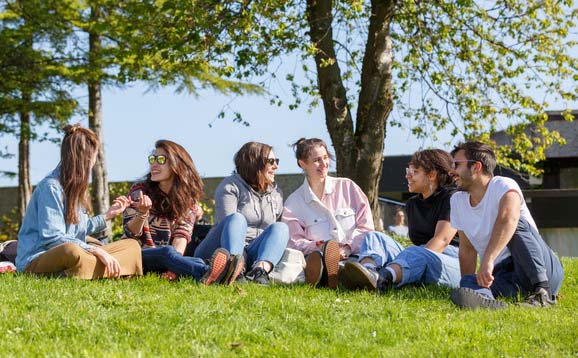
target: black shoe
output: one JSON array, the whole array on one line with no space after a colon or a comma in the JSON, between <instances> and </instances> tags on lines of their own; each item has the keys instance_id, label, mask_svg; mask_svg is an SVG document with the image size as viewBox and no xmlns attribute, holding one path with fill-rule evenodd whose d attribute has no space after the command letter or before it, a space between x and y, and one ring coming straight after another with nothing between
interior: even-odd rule
<instances>
[{"instance_id":1,"label":"black shoe","mask_svg":"<svg viewBox=\"0 0 578 358\"><path fill-rule=\"evenodd\" d=\"M339 283L344 287L351 290L366 290L373 291L377 290L380 277L379 273L374 269L367 268L358 262L354 262L348 261L339 272Z\"/></svg>"},{"instance_id":2,"label":"black shoe","mask_svg":"<svg viewBox=\"0 0 578 358\"><path fill-rule=\"evenodd\" d=\"M245 274L245 278L249 281L265 286L270 286L270 282L268 274L263 268L259 267L255 267L247 273Z\"/></svg>"},{"instance_id":3,"label":"black shoe","mask_svg":"<svg viewBox=\"0 0 578 358\"><path fill-rule=\"evenodd\" d=\"M457 305L461 308L466 309L472 309L485 308L495 310L503 309L507 307L507 303L493 299L480 294L474 290L469 288L461 287L452 291L450 297L452 302Z\"/></svg>"},{"instance_id":4,"label":"black shoe","mask_svg":"<svg viewBox=\"0 0 578 358\"><path fill-rule=\"evenodd\" d=\"M528 297L525 302L518 303L519 306L531 308L544 308L548 307L553 306L556 302L550 298L550 295L547 290L543 288L538 288L536 292Z\"/></svg>"},{"instance_id":5,"label":"black shoe","mask_svg":"<svg viewBox=\"0 0 578 358\"><path fill-rule=\"evenodd\" d=\"M248 281L245 276L244 272L241 272L237 277L235 281L236 284L247 284L248 282Z\"/></svg>"}]
</instances>

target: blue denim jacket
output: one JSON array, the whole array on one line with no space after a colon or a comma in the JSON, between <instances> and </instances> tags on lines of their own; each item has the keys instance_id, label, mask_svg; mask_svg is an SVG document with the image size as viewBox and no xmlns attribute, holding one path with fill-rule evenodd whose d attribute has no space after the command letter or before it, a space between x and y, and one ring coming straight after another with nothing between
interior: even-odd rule
<instances>
[{"instance_id":1,"label":"blue denim jacket","mask_svg":"<svg viewBox=\"0 0 578 358\"><path fill-rule=\"evenodd\" d=\"M75 243L87 251L94 247L86 244L86 235L104 230L107 224L103 214L90 218L86 210L82 209L78 216L79 224L65 224L64 191L59 181L60 165L38 184L33 193L25 214L18 236L18 251L16 259L16 267L19 272L24 271L31 262L46 251L54 247L67 242Z\"/></svg>"}]
</instances>

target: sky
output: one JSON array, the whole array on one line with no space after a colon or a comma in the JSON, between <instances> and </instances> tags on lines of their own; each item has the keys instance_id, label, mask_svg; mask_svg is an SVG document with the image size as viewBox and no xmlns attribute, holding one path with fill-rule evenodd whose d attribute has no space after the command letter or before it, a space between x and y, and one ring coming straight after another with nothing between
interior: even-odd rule
<instances>
[{"instance_id":1,"label":"sky","mask_svg":"<svg viewBox=\"0 0 578 358\"><path fill-rule=\"evenodd\" d=\"M271 106L267 96L246 96L231 98L206 89L196 98L189 95L177 94L172 89L162 89L156 92L147 92L145 86L138 84L128 89L108 88L103 91L103 120L104 142L109 181L134 181L146 174L148 169L147 156L154 148L154 142L159 139L169 139L182 145L191 155L201 177L221 177L229 175L234 170L233 157L237 150L247 141L259 141L272 145L275 153L280 160L278 173L300 173L290 144L302 137L317 137L331 143L325 124L323 109L317 108L310 112L305 105L293 111L284 106ZM59 144L33 142L31 146L30 163L31 182L34 186L59 163ZM413 138L407 129L388 128L384 153L388 155L410 154L423 147L442 146L440 142L434 143ZM228 119L217 119L218 112L227 105L242 113L251 126L247 127ZM0 147L16 154L18 147L16 138L2 136L0 140ZM0 170L17 171L17 157L10 159L0 159ZM17 186L17 179L0 177L0 187ZM80 117L71 120L87 126L87 119ZM443 142L451 140L447 134Z\"/></svg>"}]
</instances>

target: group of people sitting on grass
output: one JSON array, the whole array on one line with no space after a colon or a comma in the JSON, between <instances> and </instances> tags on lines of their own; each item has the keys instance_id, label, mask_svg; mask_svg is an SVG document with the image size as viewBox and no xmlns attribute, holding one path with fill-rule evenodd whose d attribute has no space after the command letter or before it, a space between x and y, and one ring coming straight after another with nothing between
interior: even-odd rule
<instances>
[{"instance_id":1,"label":"group of people sitting on grass","mask_svg":"<svg viewBox=\"0 0 578 358\"><path fill-rule=\"evenodd\" d=\"M127 195L118 197L105 214L89 217L90 203L87 191L90 173L98 152L99 140L93 132L78 125L65 126L60 163L35 189L19 232L16 265L18 271L41 275L60 275L85 279L137 276L153 271L167 278L190 277L206 285L249 281L269 286L270 275L287 250L298 250L306 257L305 280L309 285L381 292L414 283L442 285L452 289L451 300L460 307L500 309L507 305L495 297L525 297L523 304L534 307L554 305L563 277L563 269L560 261L540 236L519 187L513 179L492 175L497 161L491 147L478 142L466 142L455 147L451 154L437 149L417 151L412 157L405 172L409 191L416 194L406 204L409 236L414 246L405 248L385 233L376 231L367 197L351 179L327 176L332 157L324 141L315 138L298 140L294 145L297 162L305 174L304 183L283 202L282 191L274 184L279 162L271 146L256 142L245 143L234 156L236 172L222 181L215 192L215 224L190 257L184 254L201 211L198 206L203 190L202 181L189 154L181 145L168 140L158 140L148 159L150 170L142 180L134 184ZM102 246L87 245L87 235L104 230L111 218L123 214L124 239Z\"/></svg>"}]
</instances>

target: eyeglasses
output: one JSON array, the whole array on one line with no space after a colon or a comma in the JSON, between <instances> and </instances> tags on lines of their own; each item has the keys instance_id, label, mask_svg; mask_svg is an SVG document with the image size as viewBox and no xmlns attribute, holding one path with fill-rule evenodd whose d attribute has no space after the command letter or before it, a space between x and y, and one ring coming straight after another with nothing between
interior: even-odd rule
<instances>
[{"instance_id":1,"label":"eyeglasses","mask_svg":"<svg viewBox=\"0 0 578 358\"><path fill-rule=\"evenodd\" d=\"M466 162L479 162L476 160L453 160L452 167L454 169L456 169L458 164L459 163L464 162L468 163Z\"/></svg>"},{"instance_id":2,"label":"eyeglasses","mask_svg":"<svg viewBox=\"0 0 578 358\"><path fill-rule=\"evenodd\" d=\"M152 155L148 156L148 161L150 165L152 165L156 162L155 161L160 165L164 165L165 164L167 159L165 155Z\"/></svg>"},{"instance_id":3,"label":"eyeglasses","mask_svg":"<svg viewBox=\"0 0 578 358\"><path fill-rule=\"evenodd\" d=\"M278 165L279 165L279 158L267 158L265 161L266 164L271 165L271 166L275 164Z\"/></svg>"},{"instance_id":4,"label":"eyeglasses","mask_svg":"<svg viewBox=\"0 0 578 358\"><path fill-rule=\"evenodd\" d=\"M413 168L409 168L409 167L405 169L406 175L407 176L413 176L417 170L418 169Z\"/></svg>"}]
</instances>

